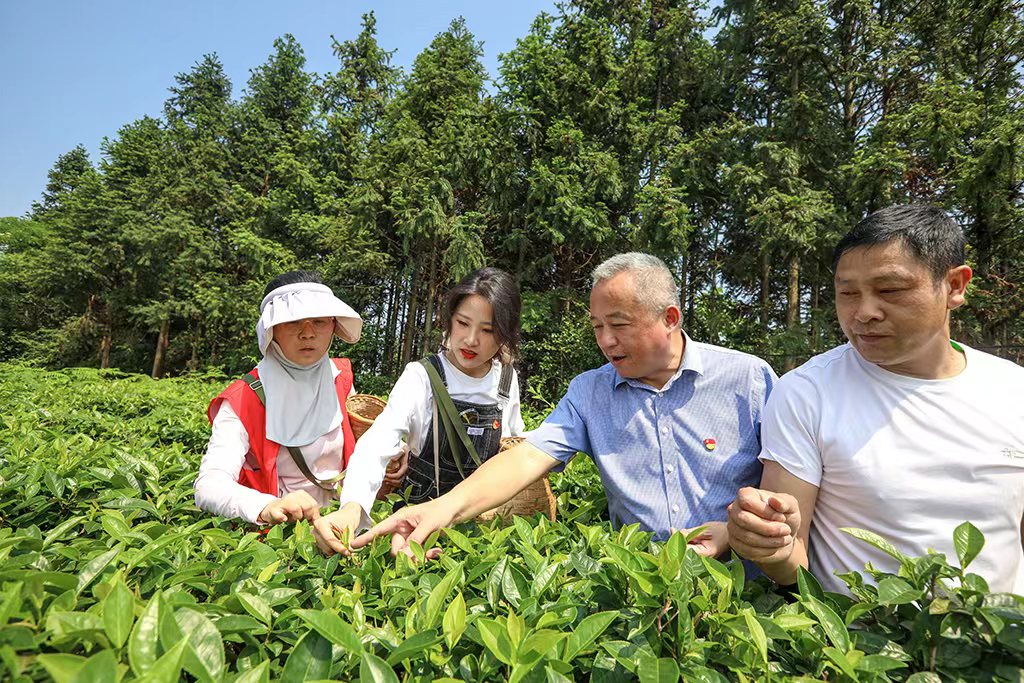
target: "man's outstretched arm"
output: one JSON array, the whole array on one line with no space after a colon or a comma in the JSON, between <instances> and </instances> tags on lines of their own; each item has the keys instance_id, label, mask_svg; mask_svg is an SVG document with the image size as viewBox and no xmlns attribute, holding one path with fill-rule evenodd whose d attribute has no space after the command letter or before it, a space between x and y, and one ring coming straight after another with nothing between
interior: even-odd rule
<instances>
[{"instance_id":1,"label":"man's outstretched arm","mask_svg":"<svg viewBox=\"0 0 1024 683\"><path fill-rule=\"evenodd\" d=\"M421 544L435 531L468 520L509 500L556 465L558 461L529 443L525 442L487 460L470 476L445 495L423 504L403 508L352 541L351 548L357 549L367 545L378 536L390 535L392 539L392 554L403 553L412 558L411 540Z\"/></svg>"}]
</instances>

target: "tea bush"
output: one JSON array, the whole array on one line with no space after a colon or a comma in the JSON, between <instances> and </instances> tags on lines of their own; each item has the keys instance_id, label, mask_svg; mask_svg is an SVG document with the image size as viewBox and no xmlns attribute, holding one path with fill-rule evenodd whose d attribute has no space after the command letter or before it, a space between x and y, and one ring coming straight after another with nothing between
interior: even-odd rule
<instances>
[{"instance_id":1,"label":"tea bush","mask_svg":"<svg viewBox=\"0 0 1024 683\"><path fill-rule=\"evenodd\" d=\"M1024 598L990 592L981 577L962 571L984 543L978 531L966 522L956 533L957 564L937 555L910 559L870 533L850 531L901 559L899 575L846 575L853 597L823 592L811 574L803 573L793 596L782 595L763 580L745 582L742 563L699 558L679 535L659 544L633 526L613 530L601 517L604 507L596 472L586 459L552 479L560 500L560 521L516 519L508 526L464 524L442 538L443 559L419 565L390 558L382 540L351 560L319 556L306 523L276 527L262 536L241 525L202 514L193 506L191 485L207 435L204 406L222 385L200 380L162 380L77 369L49 372L0 363L0 679L20 681L300 681L327 679L371 681L661 681L792 680L867 681L1024 680Z\"/></svg>"}]
</instances>

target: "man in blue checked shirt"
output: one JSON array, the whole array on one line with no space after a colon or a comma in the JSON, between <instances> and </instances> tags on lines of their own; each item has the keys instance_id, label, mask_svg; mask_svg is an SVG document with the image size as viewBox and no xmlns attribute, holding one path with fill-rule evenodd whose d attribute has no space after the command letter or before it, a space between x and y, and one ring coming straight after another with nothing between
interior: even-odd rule
<instances>
[{"instance_id":1,"label":"man in blue checked shirt","mask_svg":"<svg viewBox=\"0 0 1024 683\"><path fill-rule=\"evenodd\" d=\"M562 468L578 451L590 455L597 465L608 500L609 512L614 525L637 523L663 541L673 532L705 525L706 531L692 542L699 553L716 556L729 549L725 510L740 487L753 486L760 480L760 427L764 405L778 377L766 362L751 355L691 340L680 327L681 309L674 279L662 260L648 254L631 253L614 256L593 270L590 312L596 340L609 363L574 378L560 403L539 428L527 434L527 442L493 457L449 493L425 504L405 507L351 542L352 549L367 545L377 535L392 534L392 552L412 556L409 541L423 543L434 530L462 522L503 503L551 469Z\"/></svg>"}]
</instances>

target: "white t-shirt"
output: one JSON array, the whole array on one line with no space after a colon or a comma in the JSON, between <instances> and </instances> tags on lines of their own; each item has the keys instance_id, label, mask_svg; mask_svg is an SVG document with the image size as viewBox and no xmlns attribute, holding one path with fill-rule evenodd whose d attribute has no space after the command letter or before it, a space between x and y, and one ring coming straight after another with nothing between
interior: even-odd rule
<instances>
[{"instance_id":1,"label":"white t-shirt","mask_svg":"<svg viewBox=\"0 0 1024 683\"><path fill-rule=\"evenodd\" d=\"M1020 533L1024 499L1024 367L963 346L967 368L955 378L923 380L895 374L864 360L848 343L816 357L781 378L767 404L762 429L762 460L775 461L792 474L819 488L810 532L809 568L828 591L848 592L834 572L862 571L868 561L878 570L895 572L899 563L878 549L839 530L845 526L869 530L887 539L903 552L916 557L932 549L945 554L952 565L958 562L952 539L954 528L967 520L985 535L985 547L967 570L985 577L993 590L1024 594L1024 560Z\"/></svg>"},{"instance_id":2,"label":"white t-shirt","mask_svg":"<svg viewBox=\"0 0 1024 683\"><path fill-rule=\"evenodd\" d=\"M227 401L222 401L214 419L208 449L201 462L194 488L196 506L208 512L228 518L238 517L254 523L265 506L278 498L237 483L250 445L249 437L240 419ZM318 479L331 479L339 474L343 458L344 439L340 406L329 431L311 444L300 447L308 468ZM333 492L324 490L306 479L286 448L281 446L277 455L279 496L300 490L306 491L323 507L336 497ZM337 367L332 363L334 378L339 374Z\"/></svg>"},{"instance_id":3,"label":"white t-shirt","mask_svg":"<svg viewBox=\"0 0 1024 683\"><path fill-rule=\"evenodd\" d=\"M387 405L368 430L361 436L349 461L340 499L341 506L355 501L364 509L363 524L370 522L368 515L381 484L389 461L402 451L403 441L411 451L410 457L414 457L422 451L431 432L433 401L433 395L426 369L418 362L410 362L406 367L390 393ZM501 363L494 359L490 372L482 378L471 377L455 367L441 354L449 395L454 399L483 405L499 403L498 391L502 367ZM503 408L502 419L502 437L521 435L526 430L521 416L518 378L514 368L509 397Z\"/></svg>"}]
</instances>

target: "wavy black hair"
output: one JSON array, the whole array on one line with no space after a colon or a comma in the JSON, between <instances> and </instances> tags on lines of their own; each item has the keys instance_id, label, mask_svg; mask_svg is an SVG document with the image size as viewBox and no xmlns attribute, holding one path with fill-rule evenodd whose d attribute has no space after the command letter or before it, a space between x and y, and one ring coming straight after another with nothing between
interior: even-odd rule
<instances>
[{"instance_id":1,"label":"wavy black hair","mask_svg":"<svg viewBox=\"0 0 1024 683\"><path fill-rule=\"evenodd\" d=\"M499 355L504 362L513 363L517 360L519 355L521 300L518 284L510 274L499 269L486 267L473 272L464 278L454 287L447 294L443 311L443 327L446 339L450 336L453 316L461 303L467 296L480 295L490 303L493 311L493 330L499 346Z\"/></svg>"}]
</instances>

